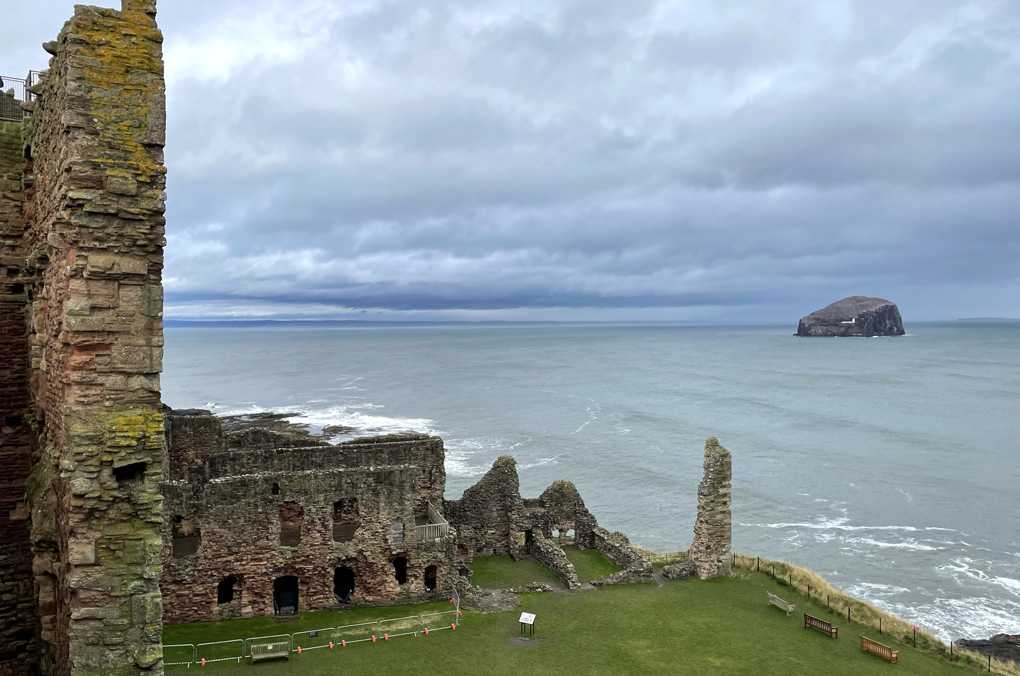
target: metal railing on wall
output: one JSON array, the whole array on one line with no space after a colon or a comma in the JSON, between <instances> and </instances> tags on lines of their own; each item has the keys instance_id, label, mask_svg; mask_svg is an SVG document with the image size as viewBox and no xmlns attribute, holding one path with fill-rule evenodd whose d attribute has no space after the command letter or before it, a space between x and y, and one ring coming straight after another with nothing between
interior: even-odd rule
<instances>
[{"instance_id":1,"label":"metal railing on wall","mask_svg":"<svg viewBox=\"0 0 1020 676\"><path fill-rule=\"evenodd\" d=\"M35 96L29 89L39 82L41 77L41 71L29 71L27 78L22 78L0 75L0 120L19 121L30 114L21 107L20 103L34 100Z\"/></svg>"},{"instance_id":2,"label":"metal railing on wall","mask_svg":"<svg viewBox=\"0 0 1020 676\"><path fill-rule=\"evenodd\" d=\"M357 643L387 641L404 636L427 636L437 631L456 629L461 624L460 593L453 587L451 599L452 610L428 613L355 624L269 636L262 636L196 644L163 645L163 660L165 666L183 666L202 665L227 661L240 661L250 657L254 646L270 643L285 648L287 653L301 654L306 651L327 648L331 650Z\"/></svg>"},{"instance_id":3,"label":"metal railing on wall","mask_svg":"<svg viewBox=\"0 0 1020 676\"><path fill-rule=\"evenodd\" d=\"M423 540L440 539L446 537L449 533L449 524L441 514L428 501L427 508L428 523L416 526L416 530L415 534L418 541Z\"/></svg>"}]
</instances>

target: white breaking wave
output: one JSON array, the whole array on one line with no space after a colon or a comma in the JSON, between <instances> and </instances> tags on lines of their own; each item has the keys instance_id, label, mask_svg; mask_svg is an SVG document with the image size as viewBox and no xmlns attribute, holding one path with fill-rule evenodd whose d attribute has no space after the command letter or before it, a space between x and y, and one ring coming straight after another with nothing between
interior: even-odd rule
<instances>
[{"instance_id":1,"label":"white breaking wave","mask_svg":"<svg viewBox=\"0 0 1020 676\"><path fill-rule=\"evenodd\" d=\"M488 438L449 439L445 440L446 459L445 463L448 474L464 477L473 477L482 475L489 469L496 456L505 454L520 446L522 442L514 442L505 438L492 437ZM483 462L472 461L473 456L478 456Z\"/></svg>"},{"instance_id":2,"label":"white breaking wave","mask_svg":"<svg viewBox=\"0 0 1020 676\"><path fill-rule=\"evenodd\" d=\"M851 595L862 598L873 598L876 596L893 596L904 593L909 593L910 589L898 586L878 583L862 582L846 588L846 592Z\"/></svg>"},{"instance_id":3,"label":"white breaking wave","mask_svg":"<svg viewBox=\"0 0 1020 676\"><path fill-rule=\"evenodd\" d=\"M339 441L360 436L414 432L434 434L434 421L424 418L397 418L371 414L363 411L385 408L379 405L365 403L353 405L342 405L321 409L295 405L268 408L254 404L223 410L213 403L217 416L250 415L260 413L277 413L284 414L287 421L294 424L305 425L317 431L330 426L338 426L351 428L351 432L335 436L332 440Z\"/></svg>"},{"instance_id":4,"label":"white breaking wave","mask_svg":"<svg viewBox=\"0 0 1020 676\"><path fill-rule=\"evenodd\" d=\"M878 541L871 538L848 538L844 541L848 544L861 544L884 549L889 548L902 549L910 551L938 551L940 548L922 544L911 538L895 543Z\"/></svg>"},{"instance_id":5,"label":"white breaking wave","mask_svg":"<svg viewBox=\"0 0 1020 676\"><path fill-rule=\"evenodd\" d=\"M330 426L340 426L353 428L353 432L342 436L362 436L366 434L389 434L405 432L434 433L434 421L426 418L396 418L366 413L362 410L377 410L385 407L372 404L358 404L346 406L335 406L327 409L307 411L301 410L286 419L291 422L307 424L321 429Z\"/></svg>"},{"instance_id":6,"label":"white breaking wave","mask_svg":"<svg viewBox=\"0 0 1020 676\"><path fill-rule=\"evenodd\" d=\"M826 520L824 519L814 523L796 522L768 523L741 523L740 525L746 527L768 528L773 529L799 528L848 531L888 531L921 532L933 531L946 532L959 532L954 529L938 527L888 526L859 526L845 525L850 519L846 517L837 517Z\"/></svg>"},{"instance_id":7,"label":"white breaking wave","mask_svg":"<svg viewBox=\"0 0 1020 676\"><path fill-rule=\"evenodd\" d=\"M553 456L551 457L541 458L533 462L524 464L518 467L519 470L526 470L551 464L556 464L557 460L557 456Z\"/></svg>"}]
</instances>

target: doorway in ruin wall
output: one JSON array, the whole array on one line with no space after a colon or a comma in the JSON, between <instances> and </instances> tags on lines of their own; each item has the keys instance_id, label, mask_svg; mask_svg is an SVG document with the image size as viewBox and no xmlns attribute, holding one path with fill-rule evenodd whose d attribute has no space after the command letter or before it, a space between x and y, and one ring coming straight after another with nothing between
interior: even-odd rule
<instances>
[{"instance_id":1,"label":"doorway in ruin wall","mask_svg":"<svg viewBox=\"0 0 1020 676\"><path fill-rule=\"evenodd\" d=\"M337 602L347 604L352 602L355 589L355 574L353 570L347 566L343 566L335 569L334 576L334 596Z\"/></svg>"},{"instance_id":2,"label":"doorway in ruin wall","mask_svg":"<svg viewBox=\"0 0 1020 676\"><path fill-rule=\"evenodd\" d=\"M274 579L274 614L293 614L298 612L299 592L299 579L295 576L284 576Z\"/></svg>"}]
</instances>

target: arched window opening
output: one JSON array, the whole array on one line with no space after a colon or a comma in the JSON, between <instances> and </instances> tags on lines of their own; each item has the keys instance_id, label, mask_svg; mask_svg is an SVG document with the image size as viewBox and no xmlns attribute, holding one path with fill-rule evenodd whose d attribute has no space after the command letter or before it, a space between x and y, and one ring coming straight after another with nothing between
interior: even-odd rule
<instances>
[{"instance_id":1,"label":"arched window opening","mask_svg":"<svg viewBox=\"0 0 1020 676\"><path fill-rule=\"evenodd\" d=\"M278 483L274 482L272 485L271 490L271 494L275 496L279 495L280 493L280 487Z\"/></svg>"},{"instance_id":2,"label":"arched window opening","mask_svg":"<svg viewBox=\"0 0 1020 676\"><path fill-rule=\"evenodd\" d=\"M302 506L295 502L284 502L280 508L280 544L283 546L296 546L300 545L304 513Z\"/></svg>"},{"instance_id":3,"label":"arched window opening","mask_svg":"<svg viewBox=\"0 0 1020 676\"><path fill-rule=\"evenodd\" d=\"M399 556L393 560L394 572L394 576L399 585L404 585L407 581L407 568L408 562L406 558L402 556Z\"/></svg>"},{"instance_id":4,"label":"arched window opening","mask_svg":"<svg viewBox=\"0 0 1020 676\"><path fill-rule=\"evenodd\" d=\"M335 569L334 578L334 595L336 600L340 603L348 604L352 602L352 599L355 588L355 575L353 570L347 566L343 566Z\"/></svg>"},{"instance_id":5,"label":"arched window opening","mask_svg":"<svg viewBox=\"0 0 1020 676\"><path fill-rule=\"evenodd\" d=\"M282 576L274 580L274 613L279 614L292 614L298 612L299 579L295 576Z\"/></svg>"},{"instance_id":6,"label":"arched window opening","mask_svg":"<svg viewBox=\"0 0 1020 676\"><path fill-rule=\"evenodd\" d=\"M430 592L435 591L437 584L437 565L431 565L426 567L424 575L424 584L426 592Z\"/></svg>"},{"instance_id":7,"label":"arched window opening","mask_svg":"<svg viewBox=\"0 0 1020 676\"><path fill-rule=\"evenodd\" d=\"M333 504L333 540L337 542L345 542L353 540L360 523L360 517L357 498L343 498Z\"/></svg>"},{"instance_id":8,"label":"arched window opening","mask_svg":"<svg viewBox=\"0 0 1020 676\"><path fill-rule=\"evenodd\" d=\"M236 576L230 575L219 582L217 588L217 603L221 605L230 603L240 596L240 591L237 586L239 581Z\"/></svg>"}]
</instances>

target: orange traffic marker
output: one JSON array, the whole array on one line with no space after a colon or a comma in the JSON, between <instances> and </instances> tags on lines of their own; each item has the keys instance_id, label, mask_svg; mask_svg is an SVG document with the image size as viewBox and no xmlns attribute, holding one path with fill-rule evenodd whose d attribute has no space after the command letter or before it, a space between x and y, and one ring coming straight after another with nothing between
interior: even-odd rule
<instances>
[{"instance_id":1,"label":"orange traffic marker","mask_svg":"<svg viewBox=\"0 0 1020 676\"><path fill-rule=\"evenodd\" d=\"M375 635L374 634L371 638L371 640L373 643L376 642L377 639Z\"/></svg>"},{"instance_id":2,"label":"orange traffic marker","mask_svg":"<svg viewBox=\"0 0 1020 676\"><path fill-rule=\"evenodd\" d=\"M451 625L451 629L455 630L456 629L456 625L452 623Z\"/></svg>"},{"instance_id":3,"label":"orange traffic marker","mask_svg":"<svg viewBox=\"0 0 1020 676\"><path fill-rule=\"evenodd\" d=\"M427 637L429 632L428 628L426 628L424 629L424 633Z\"/></svg>"},{"instance_id":4,"label":"orange traffic marker","mask_svg":"<svg viewBox=\"0 0 1020 676\"><path fill-rule=\"evenodd\" d=\"M299 646L297 646L297 653L300 654L301 654L301 647Z\"/></svg>"}]
</instances>

